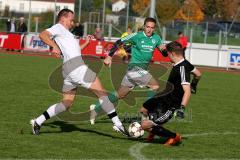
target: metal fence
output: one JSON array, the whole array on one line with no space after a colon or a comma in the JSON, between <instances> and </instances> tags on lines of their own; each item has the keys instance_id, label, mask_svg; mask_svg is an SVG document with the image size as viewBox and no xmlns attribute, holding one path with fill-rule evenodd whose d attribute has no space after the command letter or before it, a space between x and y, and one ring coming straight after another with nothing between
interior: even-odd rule
<instances>
[{"instance_id":1,"label":"metal fence","mask_svg":"<svg viewBox=\"0 0 240 160\"><path fill-rule=\"evenodd\" d=\"M177 39L177 32L182 31L190 40L190 35L193 43L219 44L220 43L224 45L233 45L240 46L240 23L235 23L231 24L231 22L220 22L212 23L210 22L194 23L183 21L172 21L165 25L161 25L160 23L157 23L156 32L160 34L163 40L172 41ZM104 36L109 38L114 37L120 37L122 33L126 31L126 26L131 26L135 32L140 26L139 17L134 17L132 16L128 17L128 21L126 21L126 16L116 16L115 21L111 21L111 24L106 18L104 26L101 21L87 22L84 23L84 31L85 35L94 34L96 26L100 26L103 30ZM31 20L31 25L30 32L40 32L45 29L51 26L53 22L47 22L41 21L37 19ZM2 17L0 20L0 31L6 31L6 22L9 17ZM18 19L16 19L16 23L18 23ZM192 30L192 36L190 34ZM27 19L26 22L27 24Z\"/></svg>"},{"instance_id":2,"label":"metal fence","mask_svg":"<svg viewBox=\"0 0 240 160\"><path fill-rule=\"evenodd\" d=\"M179 21L177 22L173 22L173 23L166 26L166 39L169 40L174 40L176 37L178 31L183 31L189 38L191 29L193 33L192 37L192 41L195 43L200 43L217 44L220 42L225 45L240 45L240 23L231 24L230 22L220 22L212 23L208 22L198 23L189 23L187 26L187 22L183 22Z\"/></svg>"},{"instance_id":3,"label":"metal fence","mask_svg":"<svg viewBox=\"0 0 240 160\"><path fill-rule=\"evenodd\" d=\"M178 37L178 32L181 31L190 39L191 36L191 38L193 43L218 44L227 45L233 45L240 46L240 24L235 25L231 26L226 23L227 24L211 23L207 22L201 23L195 24L197 23L189 23L187 26L187 22L183 22L177 21L179 22L173 22L165 26L161 25L156 27L156 32L160 34L163 40L170 41L176 40ZM104 32L103 32L105 37L120 37L123 32L125 32L125 25L115 24L105 24L103 28L104 28ZM102 26L101 25L101 24L85 22L85 34L90 34L94 33L94 28L98 25ZM138 27L134 27L137 25L131 21L132 22L131 26L132 26L134 31L136 31Z\"/></svg>"},{"instance_id":4,"label":"metal fence","mask_svg":"<svg viewBox=\"0 0 240 160\"><path fill-rule=\"evenodd\" d=\"M30 28L30 32L36 32L36 33L40 32L49 27L53 24L52 22L48 22L40 21L40 20L36 18L32 20L31 23ZM0 32L7 32L7 21L11 19L10 17L0 17ZM15 21L16 27L19 23L19 18L15 18ZM26 26L28 23L28 19L25 19Z\"/></svg>"}]
</instances>

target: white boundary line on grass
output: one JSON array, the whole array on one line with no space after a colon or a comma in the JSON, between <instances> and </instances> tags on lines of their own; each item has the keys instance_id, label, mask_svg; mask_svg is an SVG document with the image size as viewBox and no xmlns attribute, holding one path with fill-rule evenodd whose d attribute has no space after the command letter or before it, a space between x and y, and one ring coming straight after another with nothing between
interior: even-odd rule
<instances>
[{"instance_id":1,"label":"white boundary line on grass","mask_svg":"<svg viewBox=\"0 0 240 160\"><path fill-rule=\"evenodd\" d=\"M207 133L202 133L188 134L184 134L183 137L189 137L202 136L217 135L235 135L239 133L237 132L222 132L224 133L216 132L211 132Z\"/></svg>"},{"instance_id":2,"label":"white boundary line on grass","mask_svg":"<svg viewBox=\"0 0 240 160\"><path fill-rule=\"evenodd\" d=\"M130 156L136 159L137 160L141 160L148 159L143 155L141 153L142 148L143 148L151 144L152 143L139 143L135 144L129 148L129 152ZM211 132L207 133L201 133L185 134L181 136L186 137L191 137L202 136L217 135L235 135L239 133L237 132L222 132L224 133L216 132Z\"/></svg>"},{"instance_id":3,"label":"white boundary line on grass","mask_svg":"<svg viewBox=\"0 0 240 160\"><path fill-rule=\"evenodd\" d=\"M138 143L134 145L129 148L129 152L131 156L138 160L148 159L143 155L141 153L141 149L149 145L149 143Z\"/></svg>"}]
</instances>

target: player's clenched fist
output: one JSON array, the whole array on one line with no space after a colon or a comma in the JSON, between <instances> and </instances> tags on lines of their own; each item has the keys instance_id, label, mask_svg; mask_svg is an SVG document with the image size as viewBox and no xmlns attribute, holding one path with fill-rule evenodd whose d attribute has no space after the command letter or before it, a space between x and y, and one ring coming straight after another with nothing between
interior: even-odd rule
<instances>
[{"instance_id":1,"label":"player's clenched fist","mask_svg":"<svg viewBox=\"0 0 240 160\"><path fill-rule=\"evenodd\" d=\"M59 58L61 55L61 51L58 46L54 46L52 50L52 54L53 52L55 56Z\"/></svg>"},{"instance_id":2,"label":"player's clenched fist","mask_svg":"<svg viewBox=\"0 0 240 160\"><path fill-rule=\"evenodd\" d=\"M109 67L111 67L112 61L112 57L108 56L104 59L104 64Z\"/></svg>"}]
</instances>

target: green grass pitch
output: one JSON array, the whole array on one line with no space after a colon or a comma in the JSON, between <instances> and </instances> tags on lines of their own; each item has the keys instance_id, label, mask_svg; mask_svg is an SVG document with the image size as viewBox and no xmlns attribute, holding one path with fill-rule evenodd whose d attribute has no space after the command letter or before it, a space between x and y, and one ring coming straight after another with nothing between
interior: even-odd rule
<instances>
[{"instance_id":1,"label":"green grass pitch","mask_svg":"<svg viewBox=\"0 0 240 160\"><path fill-rule=\"evenodd\" d=\"M100 117L95 125L91 126L88 121L68 122L60 121L57 117L46 122L41 129L40 137L31 135L31 128L29 124L30 119L39 115L51 105L61 100L61 94L49 88L48 82L48 78L55 68L61 64L60 60L46 57L15 55L0 54L0 106L1 110L0 115L0 158L23 159L146 159L221 159L240 158L240 126L240 120L239 116L240 112L240 75L206 71L203 72L203 76L199 86L197 95L193 95L188 106L186 121L173 120L165 126L182 134L184 139L180 145L171 147L164 147L157 138L152 144L145 143L143 139L138 140L128 139L119 134L112 131L112 122L105 116ZM137 102L134 106L130 107L123 101L119 102L118 113L122 119L126 113L135 115L145 98L138 98ZM86 111L91 103L95 102L96 99L78 95L71 111L76 112ZM108 69L104 68L99 75L102 82L108 90L113 89L110 82ZM167 73L163 78L167 79Z\"/></svg>"}]
</instances>

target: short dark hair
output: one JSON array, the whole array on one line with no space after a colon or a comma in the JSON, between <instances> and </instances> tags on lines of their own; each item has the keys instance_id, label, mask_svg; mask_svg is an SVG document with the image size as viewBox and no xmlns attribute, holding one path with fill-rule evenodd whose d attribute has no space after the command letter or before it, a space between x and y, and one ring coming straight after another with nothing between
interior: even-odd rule
<instances>
[{"instance_id":1,"label":"short dark hair","mask_svg":"<svg viewBox=\"0 0 240 160\"><path fill-rule=\"evenodd\" d=\"M183 50L182 46L179 42L175 41L168 43L166 46L167 51L172 52L174 52L179 55L183 55Z\"/></svg>"},{"instance_id":2,"label":"short dark hair","mask_svg":"<svg viewBox=\"0 0 240 160\"><path fill-rule=\"evenodd\" d=\"M126 28L132 29L132 27L130 25Z\"/></svg>"},{"instance_id":3,"label":"short dark hair","mask_svg":"<svg viewBox=\"0 0 240 160\"><path fill-rule=\"evenodd\" d=\"M178 34L179 35L183 34L183 32L181 31L179 31Z\"/></svg>"},{"instance_id":4,"label":"short dark hair","mask_svg":"<svg viewBox=\"0 0 240 160\"><path fill-rule=\"evenodd\" d=\"M63 9L58 13L57 17L57 21L59 21L61 17L69 15L67 14L70 13L74 14L74 12L72 10L68 9Z\"/></svg>"},{"instance_id":5,"label":"short dark hair","mask_svg":"<svg viewBox=\"0 0 240 160\"><path fill-rule=\"evenodd\" d=\"M156 19L151 17L147 17L144 21L144 25L148 22L152 22L156 24Z\"/></svg>"}]
</instances>

